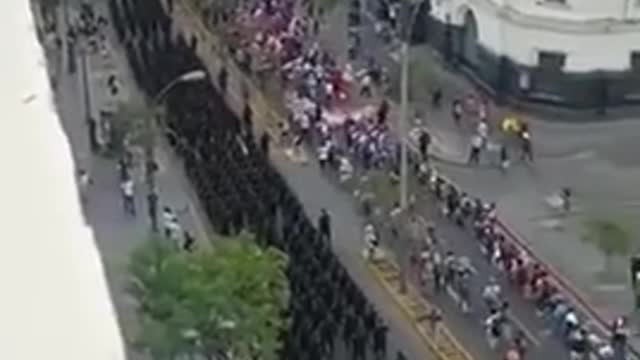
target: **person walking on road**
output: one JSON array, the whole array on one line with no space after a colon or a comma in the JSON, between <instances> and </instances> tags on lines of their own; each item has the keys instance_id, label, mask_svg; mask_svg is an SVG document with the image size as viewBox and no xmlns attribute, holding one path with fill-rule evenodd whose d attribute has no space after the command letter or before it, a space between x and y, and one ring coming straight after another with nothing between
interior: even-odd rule
<instances>
[{"instance_id":1,"label":"person walking on road","mask_svg":"<svg viewBox=\"0 0 640 360\"><path fill-rule=\"evenodd\" d=\"M193 252L195 245L196 240L195 239L191 233L184 229L183 234L183 238L182 249L187 252Z\"/></svg>"},{"instance_id":2,"label":"person walking on road","mask_svg":"<svg viewBox=\"0 0 640 360\"><path fill-rule=\"evenodd\" d=\"M129 168L129 164L126 156L121 156L119 160L117 165L120 181L124 181L128 179L130 177Z\"/></svg>"},{"instance_id":3,"label":"person walking on road","mask_svg":"<svg viewBox=\"0 0 640 360\"><path fill-rule=\"evenodd\" d=\"M480 158L481 149L482 149L484 141L482 137L476 134L472 136L471 140L471 144L469 156L468 161L469 164L475 165L479 164Z\"/></svg>"},{"instance_id":4,"label":"person walking on road","mask_svg":"<svg viewBox=\"0 0 640 360\"><path fill-rule=\"evenodd\" d=\"M124 213L132 216L136 215L135 201L134 182L132 178L128 178L121 182L121 189L123 200Z\"/></svg>"},{"instance_id":5,"label":"person walking on road","mask_svg":"<svg viewBox=\"0 0 640 360\"><path fill-rule=\"evenodd\" d=\"M261 136L260 139L260 148L262 153L264 154L265 158L269 158L270 150L271 137L267 131L264 131Z\"/></svg>"},{"instance_id":6,"label":"person walking on road","mask_svg":"<svg viewBox=\"0 0 640 360\"><path fill-rule=\"evenodd\" d=\"M419 146L419 150L423 161L427 161L428 159L429 149L432 141L431 136L429 132L423 129L420 133L418 140Z\"/></svg>"},{"instance_id":7,"label":"person walking on road","mask_svg":"<svg viewBox=\"0 0 640 360\"><path fill-rule=\"evenodd\" d=\"M504 315L499 311L494 309L489 316L485 321L485 328L487 340L488 344L491 349L495 349L497 347L498 343L502 336L502 329L504 321Z\"/></svg>"},{"instance_id":8,"label":"person walking on road","mask_svg":"<svg viewBox=\"0 0 640 360\"><path fill-rule=\"evenodd\" d=\"M89 174L86 170L82 169L80 169L78 173L78 179L80 196L82 203L86 203L88 198L88 195L90 184L91 186L93 182Z\"/></svg>"},{"instance_id":9,"label":"person walking on road","mask_svg":"<svg viewBox=\"0 0 640 360\"><path fill-rule=\"evenodd\" d=\"M174 232L179 229L178 220L177 216L171 208L166 205L163 209L163 215L162 213L164 234L167 238L171 239L178 235Z\"/></svg>"},{"instance_id":10,"label":"person walking on road","mask_svg":"<svg viewBox=\"0 0 640 360\"><path fill-rule=\"evenodd\" d=\"M482 297L488 310L490 311L499 309L501 302L501 288L494 277L489 279L489 283L485 286L482 293Z\"/></svg>"},{"instance_id":11,"label":"person walking on road","mask_svg":"<svg viewBox=\"0 0 640 360\"><path fill-rule=\"evenodd\" d=\"M223 66L219 71L217 76L218 86L221 93L224 94L226 93L228 82L228 73L227 68Z\"/></svg>"},{"instance_id":12,"label":"person walking on road","mask_svg":"<svg viewBox=\"0 0 640 360\"><path fill-rule=\"evenodd\" d=\"M376 359L382 359L386 358L387 350L387 339L388 327L384 324L378 324L375 328L373 334L373 348Z\"/></svg>"},{"instance_id":13,"label":"person walking on road","mask_svg":"<svg viewBox=\"0 0 640 360\"><path fill-rule=\"evenodd\" d=\"M453 121L454 119L454 124L459 127L461 125L461 121L463 113L463 109L462 102L460 99L454 99L452 103L452 109L451 107L452 117Z\"/></svg>"},{"instance_id":14,"label":"person walking on road","mask_svg":"<svg viewBox=\"0 0 640 360\"><path fill-rule=\"evenodd\" d=\"M503 173L506 173L508 168L509 168L510 163L508 151L507 147L505 144L501 144L499 150L499 157L500 165L499 163L500 168Z\"/></svg>"},{"instance_id":15,"label":"person walking on road","mask_svg":"<svg viewBox=\"0 0 640 360\"><path fill-rule=\"evenodd\" d=\"M158 229L157 212L158 196L156 191L153 188L147 195L147 205L148 213L151 229L155 233Z\"/></svg>"},{"instance_id":16,"label":"person walking on road","mask_svg":"<svg viewBox=\"0 0 640 360\"><path fill-rule=\"evenodd\" d=\"M521 160L533 163L534 161L532 145L531 135L526 124L524 124L520 134Z\"/></svg>"},{"instance_id":17,"label":"person walking on road","mask_svg":"<svg viewBox=\"0 0 640 360\"><path fill-rule=\"evenodd\" d=\"M323 208L321 211L321 214L318 221L318 227L321 238L323 241L327 241L328 244L331 244L332 239L331 230L331 218L327 210Z\"/></svg>"}]
</instances>

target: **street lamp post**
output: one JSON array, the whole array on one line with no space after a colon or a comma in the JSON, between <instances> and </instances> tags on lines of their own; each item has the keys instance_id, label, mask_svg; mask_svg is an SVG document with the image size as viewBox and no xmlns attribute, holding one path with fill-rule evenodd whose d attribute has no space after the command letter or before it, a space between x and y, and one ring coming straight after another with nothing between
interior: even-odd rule
<instances>
[{"instance_id":1,"label":"street lamp post","mask_svg":"<svg viewBox=\"0 0 640 360\"><path fill-rule=\"evenodd\" d=\"M92 153L97 153L99 149L99 146L97 138L98 126L97 121L93 116L93 107L91 93L91 88L89 78L90 69L89 68L89 55L87 47L85 46L78 48L78 51L80 57L82 86L84 106L84 115L88 133L89 146Z\"/></svg>"},{"instance_id":2,"label":"street lamp post","mask_svg":"<svg viewBox=\"0 0 640 360\"><path fill-rule=\"evenodd\" d=\"M402 29L400 34L401 46L401 90L400 121L399 128L401 145L400 162L400 208L403 212L402 221L402 225L407 225L409 204L408 203L408 144L409 100L409 75L410 45L411 35L415 21L423 0L413 1L407 0L405 11L407 21L406 26ZM406 254L401 253L397 254L400 259L400 292L405 293L407 289L407 264L409 260ZM405 231L400 236L406 238Z\"/></svg>"},{"instance_id":3,"label":"street lamp post","mask_svg":"<svg viewBox=\"0 0 640 360\"><path fill-rule=\"evenodd\" d=\"M400 192L400 206L403 211L408 208L408 144L409 100L409 81L410 39L413 27L423 0L419 0L413 2L407 1L407 9L406 13L409 17L405 27L401 33L401 88L400 121L399 128L401 143L401 147Z\"/></svg>"},{"instance_id":4,"label":"street lamp post","mask_svg":"<svg viewBox=\"0 0 640 360\"><path fill-rule=\"evenodd\" d=\"M205 79L207 75L205 71L199 69L184 73L171 81L158 92L152 99L150 105L151 113L145 116L145 135L144 149L146 161L145 168L145 175L147 186L147 190L148 200L157 199L157 194L155 194L155 174L156 170L155 153L155 143L156 127L157 123L156 118L156 111L167 94L177 85L183 83L197 82ZM150 212L152 230L156 230L156 214L151 209Z\"/></svg>"}]
</instances>

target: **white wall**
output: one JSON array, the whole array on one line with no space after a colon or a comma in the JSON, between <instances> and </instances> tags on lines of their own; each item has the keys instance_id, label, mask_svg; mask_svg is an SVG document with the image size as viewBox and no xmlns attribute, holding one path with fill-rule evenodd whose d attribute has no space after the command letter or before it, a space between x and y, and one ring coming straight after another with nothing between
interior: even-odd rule
<instances>
[{"instance_id":1,"label":"white wall","mask_svg":"<svg viewBox=\"0 0 640 360\"><path fill-rule=\"evenodd\" d=\"M608 34L566 34L520 27L512 23L503 22L503 32L505 39L506 54L512 59L519 63L533 66L537 65L537 51L559 51L567 54L565 70L572 72L585 72L597 69L603 70L620 71L630 69L630 55L632 50L640 50L640 33ZM485 44L494 49L503 47L496 44Z\"/></svg>"},{"instance_id":2,"label":"white wall","mask_svg":"<svg viewBox=\"0 0 640 360\"><path fill-rule=\"evenodd\" d=\"M0 359L19 360L63 359L68 360L124 360L124 348L113 305L110 300L102 264L91 229L85 223L76 189L74 165L69 144L53 106L42 49L37 41L28 0L1 0L0 5L0 47L4 56L0 56L0 107L2 114L0 121L0 162L2 169L0 180L0 228L2 232L2 248L0 252Z\"/></svg>"},{"instance_id":3,"label":"white wall","mask_svg":"<svg viewBox=\"0 0 640 360\"><path fill-rule=\"evenodd\" d=\"M607 26L590 27L583 23L523 15L519 15L498 6L500 2L511 5L526 4L530 7L535 7L534 2L529 0L449 0L435 3L433 13L435 17L444 22L449 14L452 24L462 25L464 21L464 14L468 8L474 13L478 26L478 41L486 48L497 54L505 54L514 61L530 66L537 66L537 51L561 51L567 54L565 70L575 72L584 72L598 69L616 71L629 69L631 51L640 50L640 26L626 24L610 31L602 30ZM605 3L615 3L622 7L624 0L569 0L578 3L582 1L586 2L581 8L585 11L595 11Z\"/></svg>"},{"instance_id":4,"label":"white wall","mask_svg":"<svg viewBox=\"0 0 640 360\"><path fill-rule=\"evenodd\" d=\"M622 18L626 14L627 10L633 8L635 0L566 0L566 4L559 4L552 1L538 0L490 0L502 3L526 14L537 15L548 17L571 20L586 20L608 18Z\"/></svg>"}]
</instances>

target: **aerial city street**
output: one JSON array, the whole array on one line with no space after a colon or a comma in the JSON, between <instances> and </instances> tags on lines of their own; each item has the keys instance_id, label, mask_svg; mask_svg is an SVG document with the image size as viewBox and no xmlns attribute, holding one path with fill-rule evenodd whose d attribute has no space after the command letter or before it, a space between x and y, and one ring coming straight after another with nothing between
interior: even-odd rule
<instances>
[{"instance_id":1,"label":"aerial city street","mask_svg":"<svg viewBox=\"0 0 640 360\"><path fill-rule=\"evenodd\" d=\"M536 2L485 0L253 0L231 1L195 0L31 0L39 40L44 48L55 107L72 149L83 214L94 232L129 359L454 360L640 360L637 310L640 306L640 220L640 163L636 138L640 132L640 7L623 0L541 0Z\"/></svg>"}]
</instances>

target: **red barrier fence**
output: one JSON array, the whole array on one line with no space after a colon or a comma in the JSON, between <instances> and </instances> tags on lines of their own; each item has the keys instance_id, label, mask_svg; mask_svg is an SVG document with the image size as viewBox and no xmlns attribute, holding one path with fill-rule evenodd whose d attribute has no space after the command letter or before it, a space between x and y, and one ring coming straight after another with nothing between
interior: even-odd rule
<instances>
[{"instance_id":1,"label":"red barrier fence","mask_svg":"<svg viewBox=\"0 0 640 360\"><path fill-rule=\"evenodd\" d=\"M568 279L552 266L544 262L522 238L512 229L498 218L497 223L507 239L513 241L517 247L523 251L532 259L542 266L547 272L555 283L558 289L562 291L567 298L584 313L595 321L594 325L604 334L610 335L610 324L613 319L609 319L609 321L592 306L585 295L571 283ZM636 358L640 358L640 352L634 347L629 344L628 350Z\"/></svg>"}]
</instances>

